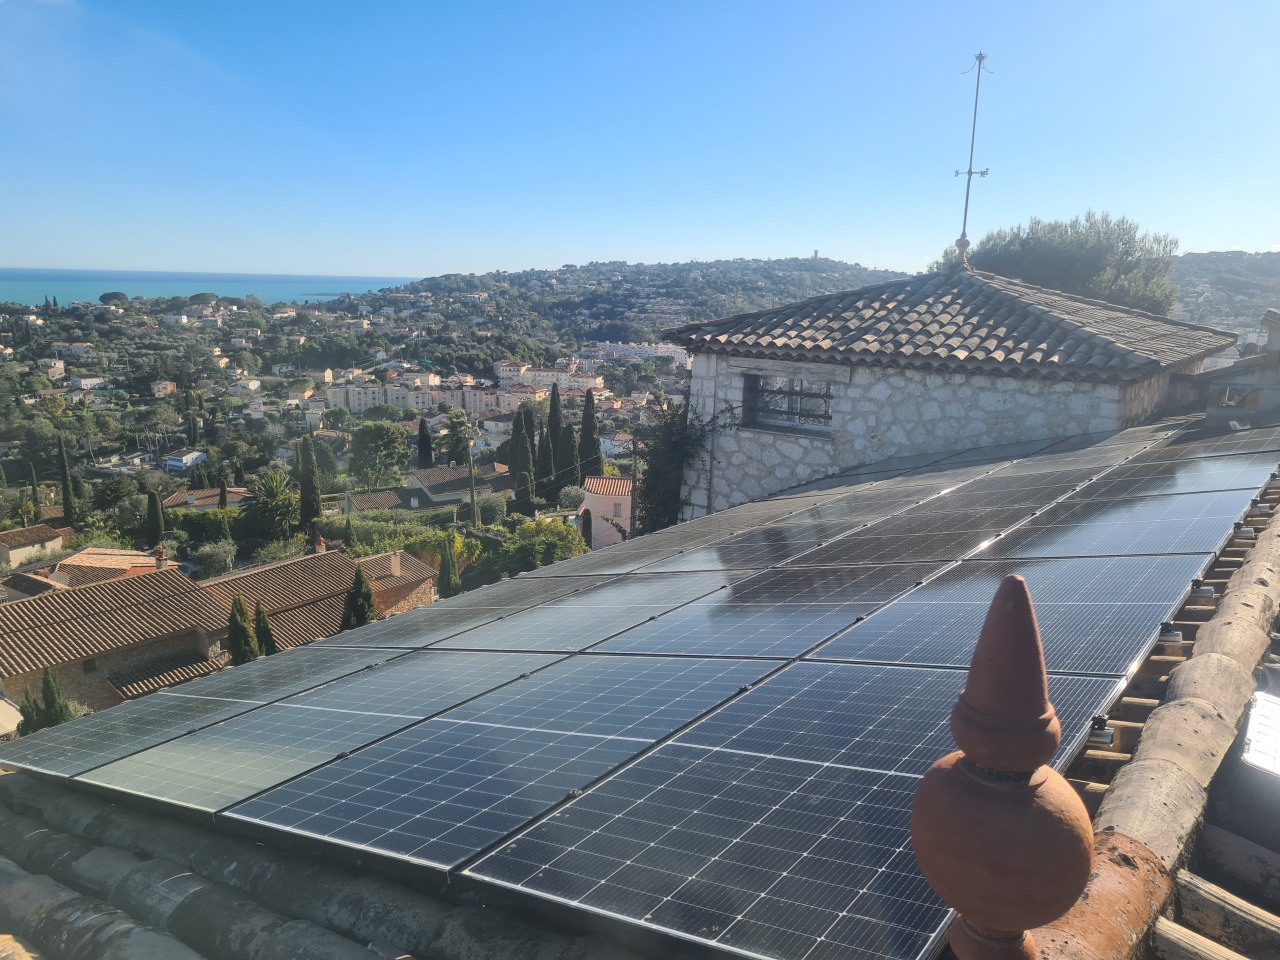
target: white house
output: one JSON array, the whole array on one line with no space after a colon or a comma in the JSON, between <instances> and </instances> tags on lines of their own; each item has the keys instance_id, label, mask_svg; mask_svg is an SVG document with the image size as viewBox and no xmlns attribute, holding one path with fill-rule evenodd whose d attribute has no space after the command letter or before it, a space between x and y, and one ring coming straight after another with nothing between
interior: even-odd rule
<instances>
[{"instance_id":1,"label":"white house","mask_svg":"<svg viewBox=\"0 0 1280 960\"><path fill-rule=\"evenodd\" d=\"M99 376L92 376L72 375L70 379L72 389L91 390L102 389L109 385L109 379Z\"/></svg>"},{"instance_id":2,"label":"white house","mask_svg":"<svg viewBox=\"0 0 1280 960\"><path fill-rule=\"evenodd\" d=\"M261 388L262 384L260 380L251 378L238 381L230 385L227 389L227 393L237 396L250 396L256 394Z\"/></svg>"},{"instance_id":3,"label":"white house","mask_svg":"<svg viewBox=\"0 0 1280 960\"><path fill-rule=\"evenodd\" d=\"M163 459L163 468L170 472L182 472L207 460L206 454L201 451L185 448L166 455Z\"/></svg>"},{"instance_id":4,"label":"white house","mask_svg":"<svg viewBox=\"0 0 1280 960\"><path fill-rule=\"evenodd\" d=\"M580 526L583 512L589 510L592 517L592 541L589 545L594 549L621 542L624 530L629 536L631 531L632 497L632 483L631 478L590 476L583 479L585 496L578 513Z\"/></svg>"},{"instance_id":5,"label":"white house","mask_svg":"<svg viewBox=\"0 0 1280 960\"><path fill-rule=\"evenodd\" d=\"M758 312L675 328L664 336L694 353L690 410L707 428L706 454L685 471L685 517L699 516L882 459L1115 430L1138 424L1189 397L1180 375L1196 373L1206 357L1234 344L1233 334L1040 288L969 269L966 265Z\"/></svg>"}]
</instances>

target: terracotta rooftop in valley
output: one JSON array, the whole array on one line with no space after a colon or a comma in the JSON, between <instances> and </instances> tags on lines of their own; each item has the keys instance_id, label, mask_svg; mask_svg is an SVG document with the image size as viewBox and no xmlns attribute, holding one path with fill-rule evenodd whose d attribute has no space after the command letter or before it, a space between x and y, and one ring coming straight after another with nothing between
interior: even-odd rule
<instances>
[{"instance_id":1,"label":"terracotta rooftop in valley","mask_svg":"<svg viewBox=\"0 0 1280 960\"><path fill-rule=\"evenodd\" d=\"M354 581L356 564L339 551L326 551L201 582L202 587L229 607L237 594L242 594L251 610L259 600L275 622L274 613L336 595L346 596Z\"/></svg>"},{"instance_id":2,"label":"terracotta rooftop in valley","mask_svg":"<svg viewBox=\"0 0 1280 960\"><path fill-rule=\"evenodd\" d=\"M1235 344L1234 334L1069 295L981 272L957 269L890 281L857 290L818 297L777 308L684 326L665 332L664 338L694 351L747 357L898 366L938 370L962 370L1081 380L1118 381L1144 378L1169 365L1202 358Z\"/></svg>"},{"instance_id":3,"label":"terracotta rooftop in valley","mask_svg":"<svg viewBox=\"0 0 1280 960\"><path fill-rule=\"evenodd\" d=\"M153 572L156 568L155 556L145 552L104 548L86 548L56 563L52 576L70 588L115 579L133 574Z\"/></svg>"},{"instance_id":4,"label":"terracotta rooftop in valley","mask_svg":"<svg viewBox=\"0 0 1280 960\"><path fill-rule=\"evenodd\" d=\"M220 489L216 488L180 490L163 500L163 507L171 509L187 507L197 508L214 508L218 506L220 497ZM253 499L253 494L245 487L228 487L228 507L240 506Z\"/></svg>"},{"instance_id":5,"label":"terracotta rooftop in valley","mask_svg":"<svg viewBox=\"0 0 1280 960\"><path fill-rule=\"evenodd\" d=\"M126 578L80 588L61 590L0 605L0 677L29 672L51 665L79 659L151 639L156 639L227 621L228 609L175 568L143 576Z\"/></svg>"},{"instance_id":6,"label":"terracotta rooftop in valley","mask_svg":"<svg viewBox=\"0 0 1280 960\"><path fill-rule=\"evenodd\" d=\"M589 476L583 479L583 489L588 493L615 498L621 498L630 497L632 490L632 482L630 478Z\"/></svg>"},{"instance_id":7,"label":"terracotta rooftop in valley","mask_svg":"<svg viewBox=\"0 0 1280 960\"><path fill-rule=\"evenodd\" d=\"M61 538L61 532L44 524L37 524L32 526L5 531L0 531L0 545L11 549L27 547L49 542Z\"/></svg>"}]
</instances>

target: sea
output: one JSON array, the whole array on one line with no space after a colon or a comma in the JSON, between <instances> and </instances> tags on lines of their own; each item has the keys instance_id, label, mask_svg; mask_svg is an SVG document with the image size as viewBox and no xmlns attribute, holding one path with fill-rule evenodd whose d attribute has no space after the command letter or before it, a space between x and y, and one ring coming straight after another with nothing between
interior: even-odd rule
<instances>
[{"instance_id":1,"label":"sea","mask_svg":"<svg viewBox=\"0 0 1280 960\"><path fill-rule=\"evenodd\" d=\"M39 305L56 297L61 306L80 301L97 301L104 292L121 291L129 296L156 297L190 296L199 293L214 293L220 296L245 298L252 295L266 304L332 300L346 293L359 294L405 283L421 278L262 274L208 273L16 268L0 268L0 302Z\"/></svg>"}]
</instances>

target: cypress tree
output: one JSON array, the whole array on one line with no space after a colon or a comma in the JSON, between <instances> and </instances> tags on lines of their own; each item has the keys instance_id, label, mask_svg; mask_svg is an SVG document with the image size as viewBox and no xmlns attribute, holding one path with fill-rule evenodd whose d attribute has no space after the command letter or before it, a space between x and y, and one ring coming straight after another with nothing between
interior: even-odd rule
<instances>
[{"instance_id":1,"label":"cypress tree","mask_svg":"<svg viewBox=\"0 0 1280 960\"><path fill-rule=\"evenodd\" d=\"M299 494L300 498L300 529L309 531L321 514L321 504L317 476L317 469L313 443L310 436L305 436L302 441L299 452L300 462Z\"/></svg>"},{"instance_id":2,"label":"cypress tree","mask_svg":"<svg viewBox=\"0 0 1280 960\"><path fill-rule=\"evenodd\" d=\"M596 476L602 475L603 459L600 443L593 390L588 389L583 406L582 427L579 440L579 460L581 477Z\"/></svg>"},{"instance_id":3,"label":"cypress tree","mask_svg":"<svg viewBox=\"0 0 1280 960\"><path fill-rule=\"evenodd\" d=\"M552 459L553 481L549 496L553 501L558 495L559 491L567 482L559 475L558 468L564 457L560 449L563 431L564 421L558 384L553 382L551 391L548 416L546 426L547 434L552 450Z\"/></svg>"},{"instance_id":4,"label":"cypress tree","mask_svg":"<svg viewBox=\"0 0 1280 960\"><path fill-rule=\"evenodd\" d=\"M229 504L228 487L225 478L220 480L218 486L219 492L218 505L219 509L227 509Z\"/></svg>"},{"instance_id":5,"label":"cypress tree","mask_svg":"<svg viewBox=\"0 0 1280 960\"><path fill-rule=\"evenodd\" d=\"M555 468L557 487L557 494L566 487L580 485L580 468L576 434L572 425L565 422L562 427L555 449Z\"/></svg>"},{"instance_id":6,"label":"cypress tree","mask_svg":"<svg viewBox=\"0 0 1280 960\"><path fill-rule=\"evenodd\" d=\"M532 515L535 509L533 505L534 489L534 481L532 472L527 471L518 474L516 479L513 505L515 512L528 516Z\"/></svg>"},{"instance_id":7,"label":"cypress tree","mask_svg":"<svg viewBox=\"0 0 1280 960\"><path fill-rule=\"evenodd\" d=\"M30 486L33 508L32 521L33 525L42 522L43 516L40 499L39 487L33 463L30 468Z\"/></svg>"},{"instance_id":8,"label":"cypress tree","mask_svg":"<svg viewBox=\"0 0 1280 960\"><path fill-rule=\"evenodd\" d=\"M0 466L0 489L7 488L7 479L4 470L2 466Z\"/></svg>"},{"instance_id":9,"label":"cypress tree","mask_svg":"<svg viewBox=\"0 0 1280 960\"><path fill-rule=\"evenodd\" d=\"M19 710L21 718L17 731L20 736L24 736L42 728L47 725L43 722L44 714L42 706L36 699L29 686L25 691Z\"/></svg>"},{"instance_id":10,"label":"cypress tree","mask_svg":"<svg viewBox=\"0 0 1280 960\"><path fill-rule=\"evenodd\" d=\"M537 458L535 469L535 484L538 497L545 499L554 500L555 486L555 478L554 448L548 433L547 429L544 425L539 435Z\"/></svg>"},{"instance_id":11,"label":"cypress tree","mask_svg":"<svg viewBox=\"0 0 1280 960\"><path fill-rule=\"evenodd\" d=\"M232 609L228 622L227 647L232 665L240 665L256 659L261 655L252 621L242 594L236 594L233 600Z\"/></svg>"},{"instance_id":12,"label":"cypress tree","mask_svg":"<svg viewBox=\"0 0 1280 960\"><path fill-rule=\"evenodd\" d=\"M521 416L524 418L524 432L528 440L532 452L534 447L538 433L538 429L533 410L531 406L527 405L522 405L520 409Z\"/></svg>"},{"instance_id":13,"label":"cypress tree","mask_svg":"<svg viewBox=\"0 0 1280 960\"><path fill-rule=\"evenodd\" d=\"M193 413L188 412L187 417L187 433L188 445L194 448L199 441L198 428L197 421Z\"/></svg>"},{"instance_id":14,"label":"cypress tree","mask_svg":"<svg viewBox=\"0 0 1280 960\"><path fill-rule=\"evenodd\" d=\"M269 619L259 599L255 605L254 632L262 656L268 656L276 653L278 649Z\"/></svg>"},{"instance_id":15,"label":"cypress tree","mask_svg":"<svg viewBox=\"0 0 1280 960\"><path fill-rule=\"evenodd\" d=\"M346 520L344 535L345 543L348 549L354 547L357 543L357 538L349 515Z\"/></svg>"},{"instance_id":16,"label":"cypress tree","mask_svg":"<svg viewBox=\"0 0 1280 960\"><path fill-rule=\"evenodd\" d=\"M148 494L147 505L147 511L144 526L144 534L147 545L153 548L157 546L163 538L165 530L165 524L163 506L158 492L152 491Z\"/></svg>"},{"instance_id":17,"label":"cypress tree","mask_svg":"<svg viewBox=\"0 0 1280 960\"><path fill-rule=\"evenodd\" d=\"M519 472L517 460L524 436L524 421L523 414L518 410L513 420L511 439L508 442L507 465L512 476L518 476Z\"/></svg>"},{"instance_id":18,"label":"cypress tree","mask_svg":"<svg viewBox=\"0 0 1280 960\"><path fill-rule=\"evenodd\" d=\"M430 469L433 465L433 453L431 439L426 419L420 417L418 428L417 461L418 469Z\"/></svg>"},{"instance_id":19,"label":"cypress tree","mask_svg":"<svg viewBox=\"0 0 1280 960\"><path fill-rule=\"evenodd\" d=\"M241 487L245 486L245 476L241 462L238 458L234 461L233 468L233 478L236 486Z\"/></svg>"},{"instance_id":20,"label":"cypress tree","mask_svg":"<svg viewBox=\"0 0 1280 960\"><path fill-rule=\"evenodd\" d=\"M341 627L343 631L360 627L376 619L378 615L374 603L371 589L361 567L357 566L353 585L346 598Z\"/></svg>"},{"instance_id":21,"label":"cypress tree","mask_svg":"<svg viewBox=\"0 0 1280 960\"><path fill-rule=\"evenodd\" d=\"M43 721L45 726L54 726L72 719L74 715L71 705L62 694L56 677L47 666L42 676Z\"/></svg>"},{"instance_id":22,"label":"cypress tree","mask_svg":"<svg viewBox=\"0 0 1280 960\"><path fill-rule=\"evenodd\" d=\"M592 521L592 515L590 509L584 509L581 514L579 527L582 538L589 549L593 547L592 536L593 538Z\"/></svg>"},{"instance_id":23,"label":"cypress tree","mask_svg":"<svg viewBox=\"0 0 1280 960\"><path fill-rule=\"evenodd\" d=\"M453 548L452 536L441 551L440 566L438 574L438 590L441 598L447 598L455 595L461 591L460 577Z\"/></svg>"},{"instance_id":24,"label":"cypress tree","mask_svg":"<svg viewBox=\"0 0 1280 960\"><path fill-rule=\"evenodd\" d=\"M69 524L73 521L76 511L75 497L64 438L59 434L58 455L61 491L63 506L64 523Z\"/></svg>"}]
</instances>

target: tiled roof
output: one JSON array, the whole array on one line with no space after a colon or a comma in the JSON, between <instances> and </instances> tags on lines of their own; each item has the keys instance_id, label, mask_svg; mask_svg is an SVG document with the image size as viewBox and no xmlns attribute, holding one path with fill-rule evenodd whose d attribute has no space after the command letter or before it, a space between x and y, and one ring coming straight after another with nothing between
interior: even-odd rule
<instances>
[{"instance_id":1,"label":"tiled roof","mask_svg":"<svg viewBox=\"0 0 1280 960\"><path fill-rule=\"evenodd\" d=\"M24 597L34 596L54 590L61 589L65 586L52 581L45 577L27 573L15 572L4 578L0 583L6 590L19 594Z\"/></svg>"},{"instance_id":2,"label":"tiled roof","mask_svg":"<svg viewBox=\"0 0 1280 960\"><path fill-rule=\"evenodd\" d=\"M434 491L452 489L462 482L465 486L468 482L469 472L466 465L451 466L445 465L411 471L412 477L425 489Z\"/></svg>"},{"instance_id":3,"label":"tiled roof","mask_svg":"<svg viewBox=\"0 0 1280 960\"><path fill-rule=\"evenodd\" d=\"M220 490L216 488L181 490L167 497L163 502L163 506L170 509L187 507L196 508L217 508L219 501ZM252 493L245 487L228 487L228 507L240 506L253 499Z\"/></svg>"},{"instance_id":4,"label":"tiled roof","mask_svg":"<svg viewBox=\"0 0 1280 960\"><path fill-rule=\"evenodd\" d=\"M377 510L399 509L403 506L400 493L396 491L380 491L371 493L348 495L348 501L351 511L358 512Z\"/></svg>"},{"instance_id":5,"label":"tiled roof","mask_svg":"<svg viewBox=\"0 0 1280 960\"><path fill-rule=\"evenodd\" d=\"M399 559L399 575L392 576L393 553L386 553L358 559L356 563L364 570L366 575L373 583L374 590L383 590L395 586L418 584L436 578L437 572L406 551L396 551Z\"/></svg>"},{"instance_id":6,"label":"tiled roof","mask_svg":"<svg viewBox=\"0 0 1280 960\"><path fill-rule=\"evenodd\" d=\"M143 576L125 578L89 586L60 590L0 605L0 676L9 676L91 656L152 639L158 639L200 627L226 623L229 609L174 568Z\"/></svg>"},{"instance_id":7,"label":"tiled roof","mask_svg":"<svg viewBox=\"0 0 1280 960\"><path fill-rule=\"evenodd\" d=\"M259 600L275 622L275 613L336 595L344 597L354 582L356 564L339 551L326 551L201 582L201 587L229 607L237 593L242 595L251 611Z\"/></svg>"},{"instance_id":8,"label":"tiled roof","mask_svg":"<svg viewBox=\"0 0 1280 960\"><path fill-rule=\"evenodd\" d=\"M279 649L290 648L335 635L340 631L346 591L341 594L326 598L282 612L269 614L273 634Z\"/></svg>"},{"instance_id":9,"label":"tiled roof","mask_svg":"<svg viewBox=\"0 0 1280 960\"><path fill-rule=\"evenodd\" d=\"M208 659L197 653L185 653L155 658L143 666L111 673L108 678L110 684L126 699L131 699L218 671L228 664L225 656L221 659Z\"/></svg>"},{"instance_id":10,"label":"tiled roof","mask_svg":"<svg viewBox=\"0 0 1280 960\"><path fill-rule=\"evenodd\" d=\"M583 479L583 488L588 493L611 498L626 498L631 496L632 488L631 478L590 476Z\"/></svg>"},{"instance_id":11,"label":"tiled roof","mask_svg":"<svg viewBox=\"0 0 1280 960\"><path fill-rule=\"evenodd\" d=\"M33 546L61 539L60 532L44 524L37 524L32 526L0 532L0 545L12 549Z\"/></svg>"},{"instance_id":12,"label":"tiled roof","mask_svg":"<svg viewBox=\"0 0 1280 960\"><path fill-rule=\"evenodd\" d=\"M1144 378L1169 365L1204 357L1234 344L1234 334L1061 293L965 268L895 280L853 291L819 297L773 309L684 326L665 332L664 338L693 350L747 357L836 362L1086 380L1128 380Z\"/></svg>"},{"instance_id":13,"label":"tiled roof","mask_svg":"<svg viewBox=\"0 0 1280 960\"><path fill-rule=\"evenodd\" d=\"M86 548L58 562L54 568L54 574L59 576L66 586L74 587L111 580L135 573L145 573L155 571L155 558L150 554L137 551L102 548Z\"/></svg>"}]
</instances>

